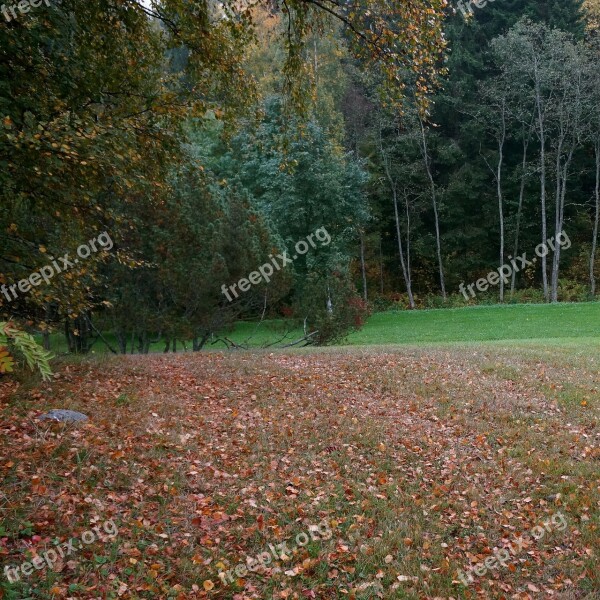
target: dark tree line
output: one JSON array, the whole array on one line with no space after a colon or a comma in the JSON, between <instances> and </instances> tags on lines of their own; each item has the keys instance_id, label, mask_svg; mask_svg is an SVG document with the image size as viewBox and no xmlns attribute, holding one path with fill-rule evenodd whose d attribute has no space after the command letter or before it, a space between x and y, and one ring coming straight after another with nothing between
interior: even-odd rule
<instances>
[{"instance_id":1,"label":"dark tree line","mask_svg":"<svg viewBox=\"0 0 600 600\"><path fill-rule=\"evenodd\" d=\"M304 332L303 343L334 342L362 323L371 306L446 306L456 301L459 282L474 280L565 228L573 242L572 248L500 285L494 300L578 300L596 297L600 172L597 15L583 11L578 1L502 0L477 10L469 20L439 0L421 1L416 12L400 1L360 0L333 14L307 2L267 3L251 8L229 3L163 1L151 10L133 0L91 4L67 0L0 27L0 168L0 284L14 284L103 230L110 233L115 247L83 259L68 272L8 301L0 294L1 320L18 322L48 337L50 331L64 331L70 351L86 353L98 340L115 352L146 352L160 340L166 351L232 342L226 333L238 319L286 319ZM230 300L222 288L245 279L274 254L293 251L296 243L321 227L332 239Z\"/></svg>"}]
</instances>

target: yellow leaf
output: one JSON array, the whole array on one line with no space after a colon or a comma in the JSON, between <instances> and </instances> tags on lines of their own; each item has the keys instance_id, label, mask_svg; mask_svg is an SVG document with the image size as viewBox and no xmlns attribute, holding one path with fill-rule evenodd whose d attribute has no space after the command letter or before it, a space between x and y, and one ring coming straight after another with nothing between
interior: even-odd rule
<instances>
[{"instance_id":1,"label":"yellow leaf","mask_svg":"<svg viewBox=\"0 0 600 600\"><path fill-rule=\"evenodd\" d=\"M13 371L14 364L14 360L5 347L0 347L0 373L8 373Z\"/></svg>"}]
</instances>

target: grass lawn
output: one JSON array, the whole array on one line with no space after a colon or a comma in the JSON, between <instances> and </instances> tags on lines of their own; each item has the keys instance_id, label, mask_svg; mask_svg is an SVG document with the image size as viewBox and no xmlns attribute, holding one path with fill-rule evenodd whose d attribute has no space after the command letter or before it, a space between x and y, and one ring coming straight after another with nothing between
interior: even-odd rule
<instances>
[{"instance_id":1,"label":"grass lawn","mask_svg":"<svg viewBox=\"0 0 600 600\"><path fill-rule=\"evenodd\" d=\"M423 343L542 339L559 338L600 338L600 302L588 303L544 305L526 304L412 311L387 312L374 314L363 329L349 336L349 343L355 345L384 344L419 344Z\"/></svg>"},{"instance_id":2,"label":"grass lawn","mask_svg":"<svg viewBox=\"0 0 600 600\"><path fill-rule=\"evenodd\" d=\"M362 330L351 334L345 344L358 345L406 344L411 345L478 341L567 339L600 338L600 302L588 303L545 305L526 304L411 311L391 311L372 315ZM235 343L258 347L276 343L280 345L287 344L302 338L302 330L291 327L290 323L283 320L270 320L259 324L252 322L238 322L233 331L222 333ZM58 355L67 351L63 334L52 335L52 349ZM109 352L100 340L93 349L96 354ZM151 352L162 352L165 344L161 342L151 346ZM224 349L225 345L219 341L208 345L208 349ZM112 346L117 347L116 340L109 334L105 334ZM183 352L183 345L179 341L178 350ZM191 342L186 346L191 349Z\"/></svg>"},{"instance_id":3,"label":"grass lawn","mask_svg":"<svg viewBox=\"0 0 600 600\"><path fill-rule=\"evenodd\" d=\"M544 340L554 338L600 338L600 302L570 303L550 305L521 304L468 307L464 308L385 312L372 315L361 330L350 335L345 344L361 346L366 345L404 344L413 345L481 341L516 340ZM302 337L301 329L289 329L285 321L268 321L260 324L245 322L238 323L233 331L225 335L238 344L246 343L255 347L274 342L287 333L284 343L289 343Z\"/></svg>"},{"instance_id":4,"label":"grass lawn","mask_svg":"<svg viewBox=\"0 0 600 600\"><path fill-rule=\"evenodd\" d=\"M73 538L74 552L11 584L0 573L0 596L5 600L29 598L126 599L340 599L591 599L600 587L600 520L599 343L591 338L586 345L476 343L438 347L348 347L279 352L223 352L117 357L107 356L60 362L51 383L0 382L0 567L20 565ZM37 421L39 412L58 407L85 411L91 421L79 427ZM84 533L112 519L119 533L83 545ZM480 572L462 582L458 574L473 568ZM473 309L469 314L484 315L487 309Z\"/></svg>"}]
</instances>

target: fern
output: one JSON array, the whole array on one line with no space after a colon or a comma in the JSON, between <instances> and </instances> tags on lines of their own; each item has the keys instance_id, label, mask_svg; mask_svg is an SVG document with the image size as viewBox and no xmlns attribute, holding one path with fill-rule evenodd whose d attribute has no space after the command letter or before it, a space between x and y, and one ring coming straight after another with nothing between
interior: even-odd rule
<instances>
[{"instance_id":1,"label":"fern","mask_svg":"<svg viewBox=\"0 0 600 600\"><path fill-rule=\"evenodd\" d=\"M35 340L31 335L18 329L9 323L5 322L0 322L0 373L13 372L15 359L11 353L13 348L22 356L31 370L38 370L44 380L49 380L52 374L49 362L52 357L52 354L44 350Z\"/></svg>"}]
</instances>

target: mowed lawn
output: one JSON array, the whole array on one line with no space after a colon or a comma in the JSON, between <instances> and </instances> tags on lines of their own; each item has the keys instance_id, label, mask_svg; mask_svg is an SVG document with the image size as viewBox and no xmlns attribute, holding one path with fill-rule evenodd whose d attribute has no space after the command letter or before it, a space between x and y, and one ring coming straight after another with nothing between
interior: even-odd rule
<instances>
[{"instance_id":1,"label":"mowed lawn","mask_svg":"<svg viewBox=\"0 0 600 600\"><path fill-rule=\"evenodd\" d=\"M509 340L539 340L557 338L600 338L600 302L544 305L525 304L486 306L462 308L378 313L372 316L364 328L349 337L349 343L356 345L379 344L407 344Z\"/></svg>"},{"instance_id":2,"label":"mowed lawn","mask_svg":"<svg viewBox=\"0 0 600 600\"><path fill-rule=\"evenodd\" d=\"M1 500L0 567L20 564L112 518L119 529L116 537L80 547L71 555L12 584L2 575L0 593L3 598L322 599L594 598L599 589L600 461L599 343L589 340L586 346L481 344L387 349L346 347L316 351L205 353L95 358L60 364L51 384L0 383L0 438ZM35 416L50 408L72 408L90 415L90 423L77 427L39 422ZM493 566L462 584L457 574L487 561ZM508 556L501 567L493 556Z\"/></svg>"},{"instance_id":3,"label":"mowed lawn","mask_svg":"<svg viewBox=\"0 0 600 600\"><path fill-rule=\"evenodd\" d=\"M369 345L402 344L413 345L481 341L520 340L542 341L551 339L576 340L600 338L600 302L541 305L526 304L485 306L445 309L406 311L393 311L373 314L361 330L351 334L339 345ZM303 338L303 331L290 321L280 320L266 320L262 322L238 322L233 329L212 338L205 348L211 350L222 350L232 342L247 348L276 347L292 343ZM67 351L63 334L54 334L51 343L52 349L57 355ZM109 353L107 347L99 340L93 348L95 354ZM151 345L151 352L163 352L165 344L161 342ZM185 347L179 340L178 352L191 351L192 343L188 342ZM104 334L113 347L117 347L116 339L108 331Z\"/></svg>"},{"instance_id":4,"label":"mowed lawn","mask_svg":"<svg viewBox=\"0 0 600 600\"><path fill-rule=\"evenodd\" d=\"M372 315L361 330L351 334L343 344L358 345L405 344L412 345L479 341L567 339L600 338L600 302L584 303L565 303L549 305L522 304L467 307L463 308L381 312ZM286 329L285 321L269 321L259 325L247 322L238 323L234 331L225 335L236 343L257 346L274 342L287 332L286 344L302 337L302 330Z\"/></svg>"}]
</instances>

